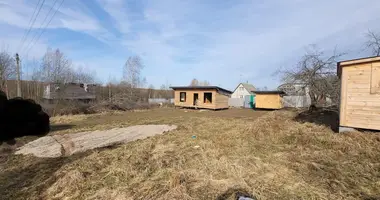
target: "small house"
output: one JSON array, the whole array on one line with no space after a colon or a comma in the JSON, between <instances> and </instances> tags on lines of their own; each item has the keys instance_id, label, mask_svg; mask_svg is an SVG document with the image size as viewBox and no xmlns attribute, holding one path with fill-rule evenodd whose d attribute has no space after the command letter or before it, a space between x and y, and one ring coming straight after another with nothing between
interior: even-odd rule
<instances>
[{"instance_id":1,"label":"small house","mask_svg":"<svg viewBox=\"0 0 380 200\"><path fill-rule=\"evenodd\" d=\"M285 93L282 91L255 91L256 97L255 106L256 108L265 109L279 109L283 108L282 99L282 97Z\"/></svg>"},{"instance_id":2,"label":"small house","mask_svg":"<svg viewBox=\"0 0 380 200\"><path fill-rule=\"evenodd\" d=\"M338 75L340 79L341 86L339 120L340 132L354 128L367 129L380 130L380 56L376 57L364 58L354 60L350 60L339 62L337 64Z\"/></svg>"},{"instance_id":3,"label":"small house","mask_svg":"<svg viewBox=\"0 0 380 200\"><path fill-rule=\"evenodd\" d=\"M255 103L255 95L254 91L256 91L256 89L252 84L246 83L239 83L238 85L233 92L230 99L228 103L230 107L238 107L253 108Z\"/></svg>"},{"instance_id":4,"label":"small house","mask_svg":"<svg viewBox=\"0 0 380 200\"><path fill-rule=\"evenodd\" d=\"M253 93L256 89L252 84L246 83L240 83L235 89L232 94L231 97L232 98L239 98L243 99L245 96L254 95L254 93Z\"/></svg>"},{"instance_id":5,"label":"small house","mask_svg":"<svg viewBox=\"0 0 380 200\"><path fill-rule=\"evenodd\" d=\"M44 90L43 99L50 101L53 101L58 99L65 100L72 100L89 101L94 100L96 99L95 90L95 84L75 83L56 84L54 83L47 83L45 86Z\"/></svg>"},{"instance_id":6,"label":"small house","mask_svg":"<svg viewBox=\"0 0 380 200\"><path fill-rule=\"evenodd\" d=\"M213 109L215 110L220 109L224 109L228 108L228 99L232 93L231 91L215 86L179 86L177 87L171 87L174 91L174 103L176 107L199 108Z\"/></svg>"}]
</instances>

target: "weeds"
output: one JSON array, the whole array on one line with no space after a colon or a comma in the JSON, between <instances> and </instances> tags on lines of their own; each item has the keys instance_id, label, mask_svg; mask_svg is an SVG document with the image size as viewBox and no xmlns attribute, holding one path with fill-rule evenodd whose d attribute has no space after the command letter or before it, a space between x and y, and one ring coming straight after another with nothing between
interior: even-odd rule
<instances>
[{"instance_id":1,"label":"weeds","mask_svg":"<svg viewBox=\"0 0 380 200\"><path fill-rule=\"evenodd\" d=\"M161 135L111 148L95 150L82 157L65 162L43 182L25 187L20 183L11 179L0 179L0 185L9 185L0 189L1 195L7 197L58 199L66 198L79 199L227 199L233 199L232 194L242 193L262 199L344 199L375 198L380 195L380 135L372 133L364 133L336 134L328 127L307 122L298 122L294 119L296 113L288 111L280 111L270 112L255 120L223 116L226 111L221 111L210 117L214 112L184 112L180 110L167 110L156 115L153 111L135 113L131 118L119 116L98 116L111 119L115 124L120 117L129 124L140 123L170 123L180 125L177 130ZM10 173L20 165L27 170L28 165L22 162L23 157L16 157L22 161L13 161L8 164L5 170L1 170L2 174ZM44 177L48 160L43 167L32 171ZM35 194L35 196L22 196L28 192ZM14 182L13 188L8 186ZM21 188L16 189L15 184Z\"/></svg>"}]
</instances>

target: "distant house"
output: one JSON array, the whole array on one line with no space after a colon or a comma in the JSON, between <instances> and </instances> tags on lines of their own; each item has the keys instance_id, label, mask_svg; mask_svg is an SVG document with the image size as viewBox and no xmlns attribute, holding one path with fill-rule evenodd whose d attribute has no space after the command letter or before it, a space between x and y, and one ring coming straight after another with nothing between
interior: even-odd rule
<instances>
[{"instance_id":1,"label":"distant house","mask_svg":"<svg viewBox=\"0 0 380 200\"><path fill-rule=\"evenodd\" d=\"M229 99L228 103L230 107L236 107L253 108L255 103L255 95L254 91L256 91L256 89L252 84L244 83L239 83L232 94L230 99Z\"/></svg>"},{"instance_id":2,"label":"distant house","mask_svg":"<svg viewBox=\"0 0 380 200\"><path fill-rule=\"evenodd\" d=\"M252 84L244 83L240 83L235 89L232 94L231 97L232 98L240 98L242 99L246 97L244 96L250 95L254 95L254 93L253 93L256 89Z\"/></svg>"},{"instance_id":3,"label":"distant house","mask_svg":"<svg viewBox=\"0 0 380 200\"><path fill-rule=\"evenodd\" d=\"M216 110L217 109L224 109L228 108L228 99L232 92L228 90L215 86L179 86L177 87L171 87L174 91L174 103L176 107L200 108L212 109Z\"/></svg>"},{"instance_id":4,"label":"distant house","mask_svg":"<svg viewBox=\"0 0 380 200\"><path fill-rule=\"evenodd\" d=\"M95 90L95 84L75 83L56 84L54 83L47 83L44 88L44 91L43 98L47 100L54 100L58 99L67 100L74 100L89 101L94 100L96 99Z\"/></svg>"}]
</instances>

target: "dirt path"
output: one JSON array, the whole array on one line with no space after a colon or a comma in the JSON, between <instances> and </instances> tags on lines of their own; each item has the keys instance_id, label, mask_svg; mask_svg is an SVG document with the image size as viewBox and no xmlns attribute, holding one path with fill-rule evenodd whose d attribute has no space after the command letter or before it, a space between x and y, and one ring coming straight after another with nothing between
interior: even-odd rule
<instances>
[{"instance_id":1,"label":"dirt path","mask_svg":"<svg viewBox=\"0 0 380 200\"><path fill-rule=\"evenodd\" d=\"M31 142L21 147L15 154L32 154L38 157L53 157L68 156L80 152L96 148L110 146L119 143L125 143L139 139L142 139L176 129L177 127L174 125L138 125L125 128L118 128L102 131L92 131L61 135L45 136Z\"/></svg>"}]
</instances>

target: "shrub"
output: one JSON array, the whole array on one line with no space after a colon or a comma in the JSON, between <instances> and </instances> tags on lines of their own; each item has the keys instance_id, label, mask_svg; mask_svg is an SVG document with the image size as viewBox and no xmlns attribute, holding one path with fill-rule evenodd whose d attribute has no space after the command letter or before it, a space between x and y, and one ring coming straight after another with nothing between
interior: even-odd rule
<instances>
[{"instance_id":1,"label":"shrub","mask_svg":"<svg viewBox=\"0 0 380 200\"><path fill-rule=\"evenodd\" d=\"M19 137L30 135L42 135L47 134L50 130L50 126L49 115L43 111L41 106L34 101L30 99L15 98L7 100L2 97L1 103L2 107L0 114L0 126L1 128L0 141L4 141L13 139Z\"/></svg>"}]
</instances>

